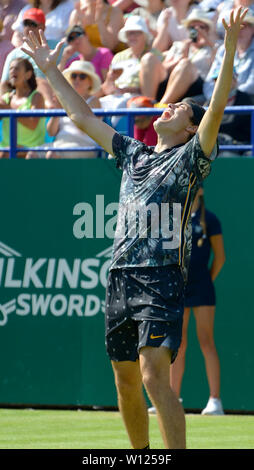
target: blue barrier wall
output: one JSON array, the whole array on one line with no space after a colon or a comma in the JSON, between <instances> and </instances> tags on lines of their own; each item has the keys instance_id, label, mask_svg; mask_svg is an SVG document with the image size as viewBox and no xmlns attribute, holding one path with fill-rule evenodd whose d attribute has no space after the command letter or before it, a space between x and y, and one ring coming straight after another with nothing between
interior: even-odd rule
<instances>
[{"instance_id":1,"label":"blue barrier wall","mask_svg":"<svg viewBox=\"0 0 254 470\"><path fill-rule=\"evenodd\" d=\"M30 110L24 111L4 110L0 110L0 117L10 117L10 158L16 158L16 119L19 117L27 117L32 115L37 117L64 116L67 114L62 110L35 110L31 112ZM134 115L158 115L162 113L164 109L156 108L149 108L129 109L123 108L125 109L111 110L94 110L94 113L98 116L102 116L105 120L112 116L125 116L127 120L127 128L125 134L132 136L133 134ZM220 147L221 149L238 151L236 150L247 150L251 151L251 155L254 156L254 106L232 106L225 108L225 114L237 113L242 114L251 113L251 142L247 145L224 145ZM63 149L58 149L54 148L54 150L63 151ZM89 148L80 148L81 149L91 149ZM50 150L49 146L46 150ZM71 150L75 152L75 149Z\"/></svg>"}]
</instances>

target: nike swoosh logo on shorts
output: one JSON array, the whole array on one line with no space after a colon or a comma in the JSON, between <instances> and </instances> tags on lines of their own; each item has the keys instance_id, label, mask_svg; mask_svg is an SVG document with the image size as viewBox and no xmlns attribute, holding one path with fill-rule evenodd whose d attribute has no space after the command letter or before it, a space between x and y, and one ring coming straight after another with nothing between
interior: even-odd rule
<instances>
[{"instance_id":1,"label":"nike swoosh logo on shorts","mask_svg":"<svg viewBox=\"0 0 254 470\"><path fill-rule=\"evenodd\" d=\"M156 336L152 333L150 336L151 339L153 339L165 337L165 335L160 335Z\"/></svg>"}]
</instances>

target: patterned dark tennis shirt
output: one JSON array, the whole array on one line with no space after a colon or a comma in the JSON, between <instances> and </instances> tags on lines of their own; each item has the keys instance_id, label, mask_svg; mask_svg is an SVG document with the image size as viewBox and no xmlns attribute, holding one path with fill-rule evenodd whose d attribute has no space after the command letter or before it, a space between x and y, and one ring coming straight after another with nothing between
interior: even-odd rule
<instances>
[{"instance_id":1,"label":"patterned dark tennis shirt","mask_svg":"<svg viewBox=\"0 0 254 470\"><path fill-rule=\"evenodd\" d=\"M190 217L192 203L203 180L209 175L211 168L211 160L216 158L218 151L217 144L209 160L204 154L200 145L198 134L185 144L176 146L159 153L154 151L154 147L150 147L132 138L115 133L112 144L117 166L123 170L120 192L117 225L113 248L113 257L110 269L136 267L174 265L180 265L186 278L191 251L191 235L192 229Z\"/></svg>"}]
</instances>

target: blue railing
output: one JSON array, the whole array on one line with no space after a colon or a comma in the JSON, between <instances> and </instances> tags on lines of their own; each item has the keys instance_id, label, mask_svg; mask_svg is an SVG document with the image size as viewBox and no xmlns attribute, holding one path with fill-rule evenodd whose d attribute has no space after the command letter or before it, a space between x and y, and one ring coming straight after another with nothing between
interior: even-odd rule
<instances>
[{"instance_id":1,"label":"blue railing","mask_svg":"<svg viewBox=\"0 0 254 470\"><path fill-rule=\"evenodd\" d=\"M32 150L37 151L47 151L51 150L55 152L68 151L74 152L76 151L101 150L101 147L95 147L59 148L48 145L43 148L42 146L38 147L19 147L17 150L17 118L22 117L28 117L32 116L37 117L42 117L46 118L54 116L61 117L66 116L66 111L57 109L55 110L26 110L22 111L16 110L0 110L0 119L4 117L9 117L10 121L10 147L0 148L1 151L8 151L11 158L15 158L17 152ZM133 136L134 122L134 115L160 115L164 110L164 108L142 108L136 109L122 108L115 110L109 110L95 109L93 110L96 115L105 118L113 116L126 116L127 120L127 135ZM251 141L249 145L220 145L221 150L247 151L251 151L251 156L254 157L254 106L231 106L225 108L225 114L251 114Z\"/></svg>"}]
</instances>

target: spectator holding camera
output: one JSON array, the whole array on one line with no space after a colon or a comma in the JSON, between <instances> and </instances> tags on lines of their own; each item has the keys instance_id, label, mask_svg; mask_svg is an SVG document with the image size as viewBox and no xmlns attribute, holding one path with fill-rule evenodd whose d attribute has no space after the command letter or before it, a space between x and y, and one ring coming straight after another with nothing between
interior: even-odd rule
<instances>
[{"instance_id":1,"label":"spectator holding camera","mask_svg":"<svg viewBox=\"0 0 254 470\"><path fill-rule=\"evenodd\" d=\"M151 69L147 77L143 76L143 93L163 104L168 103L174 103L186 97L192 97L202 95L203 91L203 83L208 73L217 49L217 45L214 36L214 23L210 13L208 13L201 9L194 9L190 14L183 22L190 37L183 41L175 41L170 49L163 53L164 59L161 63L159 62Z\"/></svg>"},{"instance_id":2,"label":"spectator holding camera","mask_svg":"<svg viewBox=\"0 0 254 470\"><path fill-rule=\"evenodd\" d=\"M188 40L175 42L165 57L163 64L164 68L168 71L169 77L166 81L166 88L165 82L160 85L158 98L161 103L176 102L186 97L196 97L203 94L203 84L210 68L217 49L217 45L214 34L214 24L210 14L200 9L194 9L183 23L188 31L189 36Z\"/></svg>"}]
</instances>

